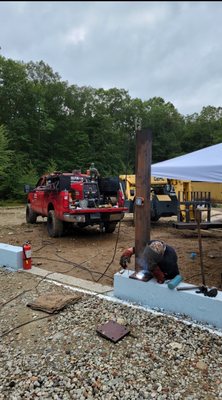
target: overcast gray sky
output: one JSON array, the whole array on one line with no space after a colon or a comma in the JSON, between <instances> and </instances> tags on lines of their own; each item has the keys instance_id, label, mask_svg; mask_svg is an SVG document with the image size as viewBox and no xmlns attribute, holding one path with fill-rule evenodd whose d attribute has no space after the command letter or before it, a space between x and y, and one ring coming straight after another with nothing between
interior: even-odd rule
<instances>
[{"instance_id":1,"label":"overcast gray sky","mask_svg":"<svg viewBox=\"0 0 222 400\"><path fill-rule=\"evenodd\" d=\"M138 1L94 2L69 2L55 1L31 2L27 1L7 2L1 1L0 6L0 38L1 54L7 58L28 62L42 60L50 65L54 71L59 73L63 80L67 80L70 84L89 85L96 88L101 87L106 89L114 87L127 89L132 97L138 97L145 100L158 95L173 103L181 114L199 113L204 105L222 106L222 2L167 2L142 2Z\"/></svg>"}]
</instances>

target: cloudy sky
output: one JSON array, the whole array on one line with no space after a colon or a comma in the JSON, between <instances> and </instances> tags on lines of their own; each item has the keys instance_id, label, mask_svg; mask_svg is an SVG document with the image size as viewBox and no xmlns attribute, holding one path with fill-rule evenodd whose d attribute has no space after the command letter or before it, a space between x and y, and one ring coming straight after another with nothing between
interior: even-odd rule
<instances>
[{"instance_id":1,"label":"cloudy sky","mask_svg":"<svg viewBox=\"0 0 222 400\"><path fill-rule=\"evenodd\" d=\"M62 78L72 84L109 88L114 87L127 89L132 97L138 97L145 100L155 96L159 96L173 103L181 114L199 113L204 105L222 106L222 2L181 2L159 1L154 2L126 1L105 2L101 1L67 2L57 1L30 2L26 1L8 2L0 1L0 38L1 54L7 58L28 62L42 60L50 65Z\"/></svg>"}]
</instances>

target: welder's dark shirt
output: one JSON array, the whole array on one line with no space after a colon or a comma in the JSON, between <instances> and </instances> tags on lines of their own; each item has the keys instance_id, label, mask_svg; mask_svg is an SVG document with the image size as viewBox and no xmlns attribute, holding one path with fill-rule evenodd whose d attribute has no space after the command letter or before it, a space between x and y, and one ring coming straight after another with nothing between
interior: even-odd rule
<instances>
[{"instance_id":1,"label":"welder's dark shirt","mask_svg":"<svg viewBox=\"0 0 222 400\"><path fill-rule=\"evenodd\" d=\"M165 274L167 280L168 279L172 279L177 275L179 274L179 270L177 262L178 260L176 252L172 246L166 245L166 249L163 256L162 256L160 260L158 260L158 264L163 273ZM147 243L149 244L153 242L153 240L149 242Z\"/></svg>"}]
</instances>

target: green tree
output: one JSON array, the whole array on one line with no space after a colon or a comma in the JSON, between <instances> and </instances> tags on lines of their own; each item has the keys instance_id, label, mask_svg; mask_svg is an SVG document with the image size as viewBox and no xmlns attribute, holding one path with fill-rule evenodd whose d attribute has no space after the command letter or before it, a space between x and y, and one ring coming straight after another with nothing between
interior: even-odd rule
<instances>
[{"instance_id":1,"label":"green tree","mask_svg":"<svg viewBox=\"0 0 222 400\"><path fill-rule=\"evenodd\" d=\"M87 169L90 163L94 162L102 175L115 175L135 172L135 122L141 120L143 128L150 127L153 133L152 152L152 162L161 161L222 141L222 109L209 106L203 108L200 114L195 114L185 117L178 113L173 104L159 97L155 97L144 101L138 98L133 99L125 89L112 88L107 90L102 88L98 89L87 86L70 85L66 82L62 81L58 73L43 61L26 63L5 58L0 55L0 125L4 125L7 132L0 130L0 191L2 196L9 197L22 196L22 185L36 180L37 176L50 170L70 171L76 168Z\"/></svg>"},{"instance_id":2,"label":"green tree","mask_svg":"<svg viewBox=\"0 0 222 400\"><path fill-rule=\"evenodd\" d=\"M200 114L195 113L185 118L185 124L186 128L183 136L181 139L181 146L184 152L186 153L204 148L222 141L222 107L215 108L217 107L208 106L203 108Z\"/></svg>"},{"instance_id":3,"label":"green tree","mask_svg":"<svg viewBox=\"0 0 222 400\"><path fill-rule=\"evenodd\" d=\"M6 126L9 134L9 144L12 150L19 152L27 151L28 153L31 149L29 143L30 115L32 115L33 103L33 96L31 84L27 79L27 76L24 63L16 62L12 60L0 57L0 112L0 122Z\"/></svg>"},{"instance_id":4,"label":"green tree","mask_svg":"<svg viewBox=\"0 0 222 400\"><path fill-rule=\"evenodd\" d=\"M51 159L49 159L49 161L48 165L46 169L46 173L51 173L57 170L57 164L55 160Z\"/></svg>"},{"instance_id":5,"label":"green tree","mask_svg":"<svg viewBox=\"0 0 222 400\"><path fill-rule=\"evenodd\" d=\"M144 107L142 123L144 127L148 127L152 129L153 136L152 147L152 154L153 162L157 162L165 160L181 154L180 138L183 133L184 127L184 123L182 115L180 115L173 105L173 104L169 102L165 102L162 98L156 98L156 97L144 102Z\"/></svg>"},{"instance_id":6,"label":"green tree","mask_svg":"<svg viewBox=\"0 0 222 400\"><path fill-rule=\"evenodd\" d=\"M15 192L14 194L16 198L26 201L27 195L24 191L24 186L27 184L33 187L35 187L36 184L39 178L39 176L37 172L35 167L33 166L32 162L27 162L29 163L22 167L22 172L23 173L19 174Z\"/></svg>"},{"instance_id":7,"label":"green tree","mask_svg":"<svg viewBox=\"0 0 222 400\"><path fill-rule=\"evenodd\" d=\"M4 179L2 186L2 196L4 199L23 200L23 202L26 198L24 191L24 184L29 184L34 187L38 179L38 175L35 168L33 166L22 154L18 154L12 157L6 169L6 179Z\"/></svg>"},{"instance_id":8,"label":"green tree","mask_svg":"<svg viewBox=\"0 0 222 400\"><path fill-rule=\"evenodd\" d=\"M9 150L8 143L8 139L5 127L2 125L0 125L0 197L4 197L5 196L5 192L7 188L7 184L8 176L7 174L12 156L13 156L13 152Z\"/></svg>"}]
</instances>

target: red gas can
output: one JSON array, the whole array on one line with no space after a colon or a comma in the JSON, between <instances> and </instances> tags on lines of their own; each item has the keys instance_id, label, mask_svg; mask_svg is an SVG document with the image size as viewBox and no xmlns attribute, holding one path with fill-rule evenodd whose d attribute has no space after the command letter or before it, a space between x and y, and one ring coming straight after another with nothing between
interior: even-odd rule
<instances>
[{"instance_id":1,"label":"red gas can","mask_svg":"<svg viewBox=\"0 0 222 400\"><path fill-rule=\"evenodd\" d=\"M30 270L32 265L31 250L31 244L28 242L26 242L23 246L23 269L28 270L29 268Z\"/></svg>"}]
</instances>

